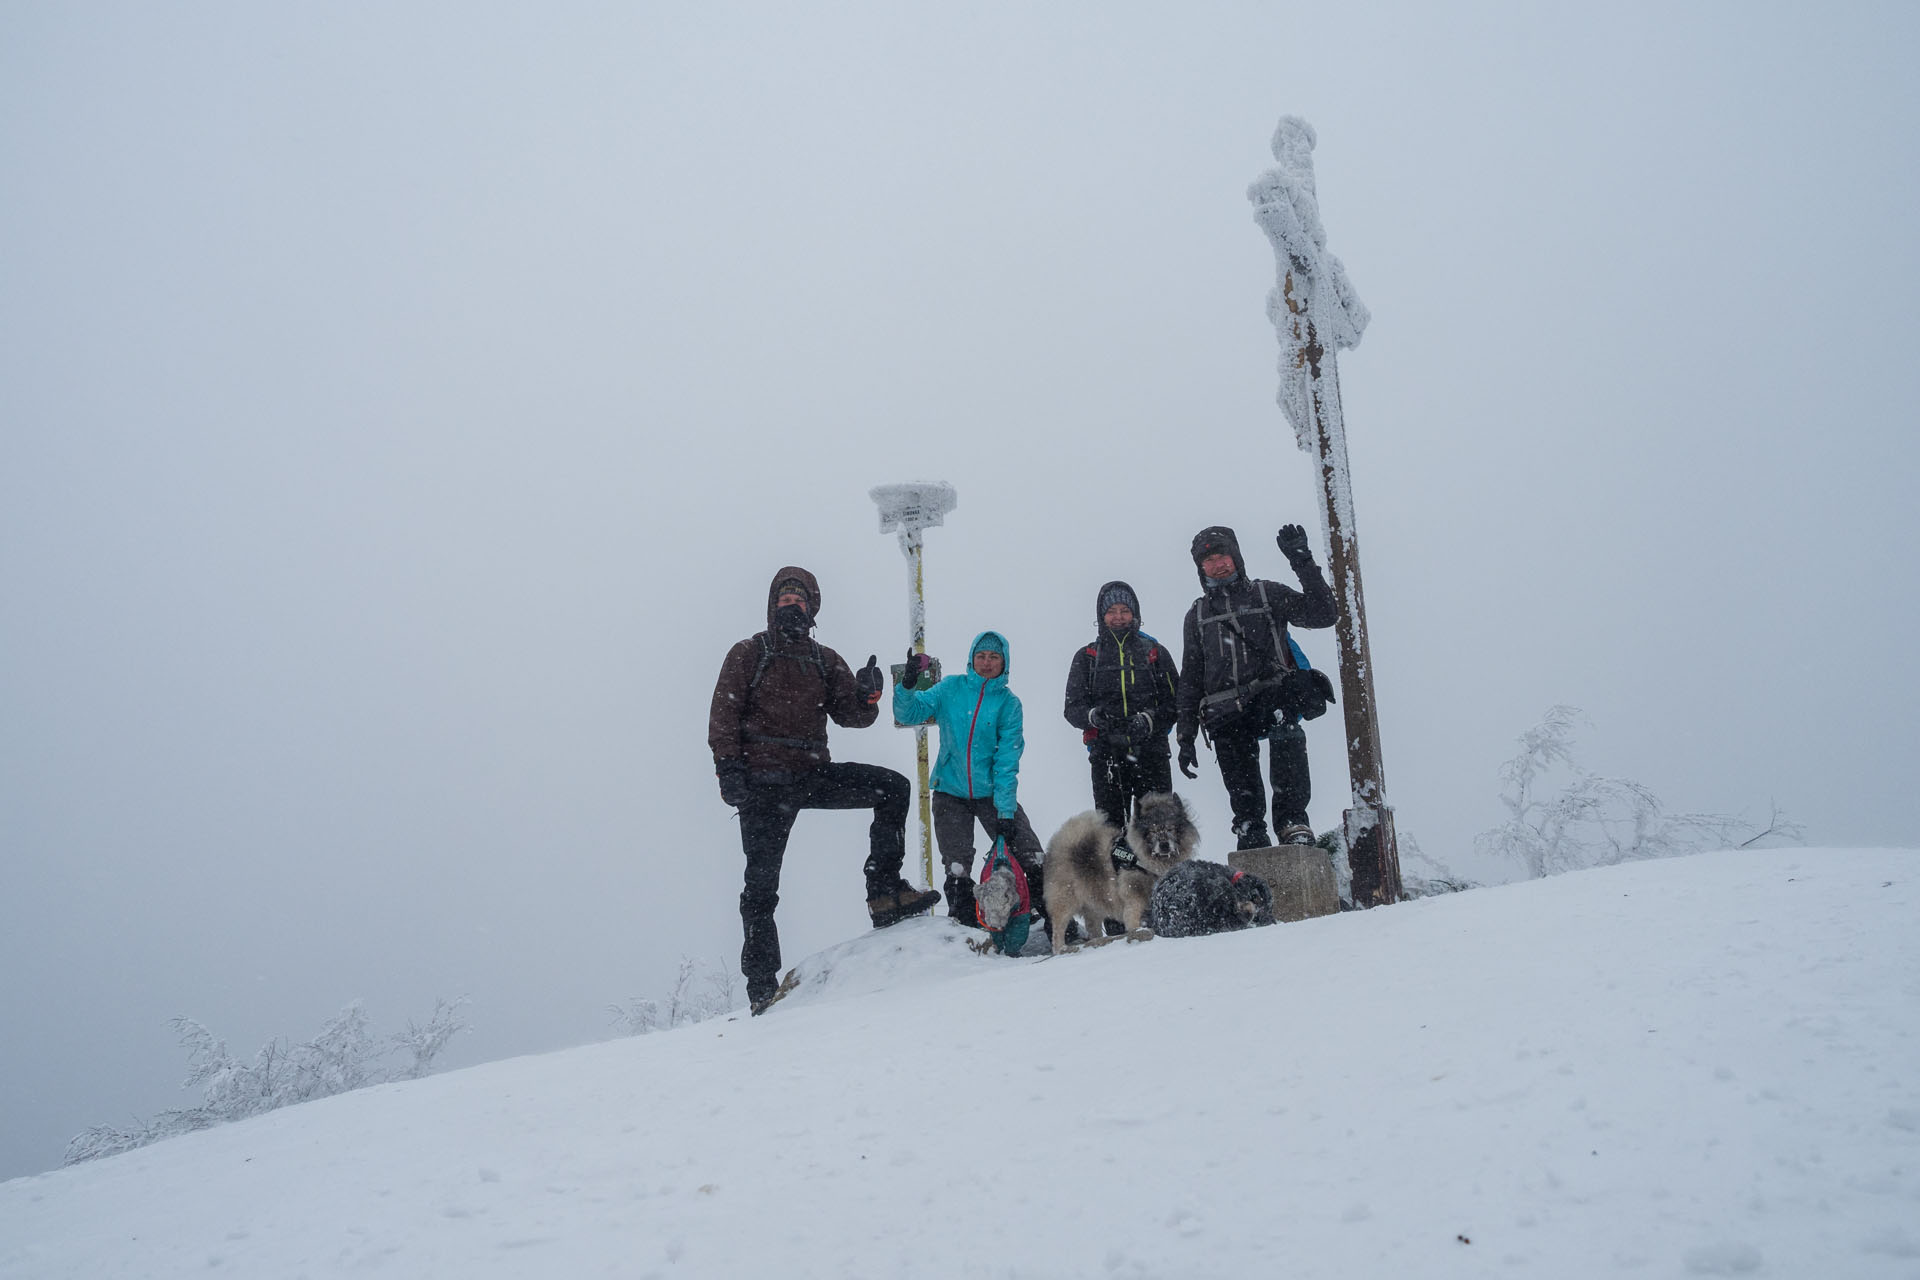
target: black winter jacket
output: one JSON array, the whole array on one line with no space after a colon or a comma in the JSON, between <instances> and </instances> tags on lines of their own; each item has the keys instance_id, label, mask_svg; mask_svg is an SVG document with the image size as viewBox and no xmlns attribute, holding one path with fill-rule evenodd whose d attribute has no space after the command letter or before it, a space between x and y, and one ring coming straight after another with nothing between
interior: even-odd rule
<instances>
[{"instance_id":1,"label":"black winter jacket","mask_svg":"<svg viewBox=\"0 0 1920 1280\"><path fill-rule=\"evenodd\" d=\"M1179 688L1179 741L1192 742L1204 720L1210 729L1236 712L1222 701L1203 707L1209 696L1247 689L1255 682L1274 679L1296 666L1287 637L1287 625L1318 629L1335 624L1338 609L1322 571L1309 557L1295 565L1303 591L1273 581L1248 579L1234 532L1226 527L1211 527L1194 538L1196 568L1209 549L1224 549L1234 562L1237 576L1224 587L1200 574L1204 592L1186 614Z\"/></svg>"},{"instance_id":2,"label":"black winter jacket","mask_svg":"<svg viewBox=\"0 0 1920 1280\"><path fill-rule=\"evenodd\" d=\"M1117 587L1131 598L1136 624L1121 634L1107 628L1098 613L1099 629L1094 641L1074 653L1068 672L1063 713L1068 723L1083 731L1083 739L1095 749L1167 753L1166 736L1177 720L1179 676L1172 654L1151 637L1138 631L1140 609L1130 587L1120 581L1102 586L1096 602L1106 599ZM1124 725L1132 714L1144 711L1152 717L1152 731L1144 741L1129 740ZM1095 707L1101 708L1112 726L1104 735L1091 725L1090 714Z\"/></svg>"}]
</instances>

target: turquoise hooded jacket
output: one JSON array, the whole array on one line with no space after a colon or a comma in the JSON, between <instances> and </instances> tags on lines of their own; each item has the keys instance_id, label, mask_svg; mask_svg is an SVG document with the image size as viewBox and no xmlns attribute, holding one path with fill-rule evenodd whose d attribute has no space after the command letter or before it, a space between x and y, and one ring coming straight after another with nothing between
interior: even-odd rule
<instances>
[{"instance_id":1,"label":"turquoise hooded jacket","mask_svg":"<svg viewBox=\"0 0 1920 1280\"><path fill-rule=\"evenodd\" d=\"M944 677L930 689L914 692L896 684L892 704L896 722L919 725L931 719L939 728L939 747L931 778L932 790L967 799L992 797L998 817L1011 818L1016 813L1018 768L1024 747L1023 712L1020 700L1008 687L1011 663L1010 648L1001 633L985 630L971 644L965 672ZM998 650L1006 663L1001 674L988 681L971 668L971 655L982 649Z\"/></svg>"}]
</instances>

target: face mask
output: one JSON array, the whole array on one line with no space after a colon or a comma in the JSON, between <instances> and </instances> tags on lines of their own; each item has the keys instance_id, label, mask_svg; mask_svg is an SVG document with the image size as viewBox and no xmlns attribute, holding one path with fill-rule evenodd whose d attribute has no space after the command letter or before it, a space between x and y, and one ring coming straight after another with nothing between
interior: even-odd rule
<instances>
[{"instance_id":1,"label":"face mask","mask_svg":"<svg viewBox=\"0 0 1920 1280\"><path fill-rule=\"evenodd\" d=\"M776 608L774 615L775 626L784 634L794 637L803 636L814 624L804 606L797 604L786 604Z\"/></svg>"}]
</instances>

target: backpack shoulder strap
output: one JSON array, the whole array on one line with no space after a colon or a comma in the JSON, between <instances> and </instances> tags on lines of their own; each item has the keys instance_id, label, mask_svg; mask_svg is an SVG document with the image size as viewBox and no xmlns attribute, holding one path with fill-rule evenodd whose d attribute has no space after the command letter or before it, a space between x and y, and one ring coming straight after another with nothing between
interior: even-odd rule
<instances>
[{"instance_id":1,"label":"backpack shoulder strap","mask_svg":"<svg viewBox=\"0 0 1920 1280\"><path fill-rule=\"evenodd\" d=\"M1270 631L1274 645L1274 656L1276 663L1284 668L1288 666L1306 667L1304 656L1294 643L1284 624L1271 609L1266 589L1267 580L1257 580L1257 587L1263 612L1267 614Z\"/></svg>"},{"instance_id":2,"label":"backpack shoulder strap","mask_svg":"<svg viewBox=\"0 0 1920 1280\"><path fill-rule=\"evenodd\" d=\"M757 634L761 650L761 655L747 686L747 701L750 706L754 694L776 656L772 649L766 631ZM807 660L819 671L824 689L828 682L828 674L822 650L817 640L809 637L810 652Z\"/></svg>"},{"instance_id":3,"label":"backpack shoulder strap","mask_svg":"<svg viewBox=\"0 0 1920 1280\"><path fill-rule=\"evenodd\" d=\"M749 698L756 689L770 666L773 659L770 643L765 632L757 634L761 651L759 660L748 683L748 691Z\"/></svg>"},{"instance_id":4,"label":"backpack shoulder strap","mask_svg":"<svg viewBox=\"0 0 1920 1280\"><path fill-rule=\"evenodd\" d=\"M1264 580L1252 579L1261 604L1256 607L1239 607L1229 599L1223 612L1212 612L1207 608L1208 600L1204 595L1201 600L1198 621L1202 626L1224 622L1237 629L1239 624L1236 619L1264 614L1271 616L1271 610L1267 599Z\"/></svg>"}]
</instances>

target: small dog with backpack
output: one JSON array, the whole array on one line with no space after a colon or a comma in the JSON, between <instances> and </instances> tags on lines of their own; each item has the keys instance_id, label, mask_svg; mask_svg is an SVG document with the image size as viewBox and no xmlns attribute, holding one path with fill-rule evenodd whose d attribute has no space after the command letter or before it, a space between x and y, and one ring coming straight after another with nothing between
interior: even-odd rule
<instances>
[{"instance_id":1,"label":"small dog with backpack","mask_svg":"<svg viewBox=\"0 0 1920 1280\"><path fill-rule=\"evenodd\" d=\"M1007 851L1004 840L997 840L987 860L974 896L977 924L988 932L987 939L969 939L969 946L981 954L996 950L1010 956L1020 955L1028 940L1034 915L1030 889L1024 869Z\"/></svg>"}]
</instances>

